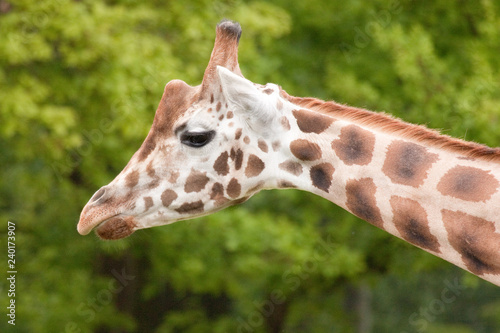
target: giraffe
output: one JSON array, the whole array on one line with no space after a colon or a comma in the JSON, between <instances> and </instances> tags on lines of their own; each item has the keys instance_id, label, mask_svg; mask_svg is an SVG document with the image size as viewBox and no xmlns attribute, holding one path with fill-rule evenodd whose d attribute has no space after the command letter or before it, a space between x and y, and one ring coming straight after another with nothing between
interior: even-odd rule
<instances>
[{"instance_id":1,"label":"giraffe","mask_svg":"<svg viewBox=\"0 0 500 333\"><path fill-rule=\"evenodd\" d=\"M215 44L201 84L193 88L180 80L173 80L166 85L150 131L142 145L119 175L110 183L97 191L83 209L77 228L80 234L87 235L93 228L101 239L121 239L140 229L163 225L208 214L245 201L260 190L293 188L308 191L327 199L366 221L420 248L446 260L500 287L500 150L442 135L422 126L410 124L385 114L310 98L293 97L275 84L258 85L244 78L238 65L238 46L241 34L240 24L230 21L223 21L217 25Z\"/></svg>"}]
</instances>

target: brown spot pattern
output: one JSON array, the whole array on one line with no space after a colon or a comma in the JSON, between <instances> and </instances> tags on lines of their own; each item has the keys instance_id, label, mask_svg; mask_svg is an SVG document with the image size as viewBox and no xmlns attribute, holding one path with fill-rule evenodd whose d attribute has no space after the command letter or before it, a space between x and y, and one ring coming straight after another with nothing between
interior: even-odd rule
<instances>
[{"instance_id":1,"label":"brown spot pattern","mask_svg":"<svg viewBox=\"0 0 500 333\"><path fill-rule=\"evenodd\" d=\"M258 184L246 191L245 196L250 196L259 191L262 189L265 183L265 182L262 181L258 183Z\"/></svg>"},{"instance_id":2,"label":"brown spot pattern","mask_svg":"<svg viewBox=\"0 0 500 333\"><path fill-rule=\"evenodd\" d=\"M193 214L202 213L204 210L204 206L203 202L200 200L195 202L183 203L179 208L175 209L178 213L183 214Z\"/></svg>"},{"instance_id":3,"label":"brown spot pattern","mask_svg":"<svg viewBox=\"0 0 500 333\"><path fill-rule=\"evenodd\" d=\"M265 88L262 92L268 95L271 95L274 91L273 89L269 88L266 89Z\"/></svg>"},{"instance_id":4,"label":"brown spot pattern","mask_svg":"<svg viewBox=\"0 0 500 333\"><path fill-rule=\"evenodd\" d=\"M265 164L258 156L251 154L248 159L247 164L245 171L245 175L250 178L250 177L254 177L259 175L264 169L265 168Z\"/></svg>"},{"instance_id":5,"label":"brown spot pattern","mask_svg":"<svg viewBox=\"0 0 500 333\"><path fill-rule=\"evenodd\" d=\"M238 170L241 168L243 160L243 151L240 149L235 150L232 147L230 157L234 162L235 164L235 169Z\"/></svg>"},{"instance_id":6,"label":"brown spot pattern","mask_svg":"<svg viewBox=\"0 0 500 333\"><path fill-rule=\"evenodd\" d=\"M433 153L428 152L426 148L420 145L414 143L397 140L390 144L388 149L382 170L394 183L417 187L423 184L425 179L427 178L427 173L429 169L438 159L438 155Z\"/></svg>"},{"instance_id":7,"label":"brown spot pattern","mask_svg":"<svg viewBox=\"0 0 500 333\"><path fill-rule=\"evenodd\" d=\"M152 164L152 160L148 165L146 169L148 175L152 180L148 185L148 189L152 189L157 187L159 185L160 181L160 178L157 174L156 176L156 172Z\"/></svg>"},{"instance_id":8,"label":"brown spot pattern","mask_svg":"<svg viewBox=\"0 0 500 333\"><path fill-rule=\"evenodd\" d=\"M186 181L184 188L185 192L187 193L194 192L198 192L205 188L206 184L208 183L209 179L206 175L206 173L197 171L196 170L192 170Z\"/></svg>"},{"instance_id":9,"label":"brown spot pattern","mask_svg":"<svg viewBox=\"0 0 500 333\"><path fill-rule=\"evenodd\" d=\"M132 188L136 186L138 184L139 178L139 172L136 170L134 170L127 175L125 179L126 185L128 188Z\"/></svg>"},{"instance_id":10,"label":"brown spot pattern","mask_svg":"<svg viewBox=\"0 0 500 333\"><path fill-rule=\"evenodd\" d=\"M174 171L170 172L169 180L168 181L173 184L177 182L177 180L180 175L181 174L177 171Z\"/></svg>"},{"instance_id":11,"label":"brown spot pattern","mask_svg":"<svg viewBox=\"0 0 500 333\"><path fill-rule=\"evenodd\" d=\"M282 116L280 120L282 126L284 130L289 131L291 128L288 118L286 116Z\"/></svg>"},{"instance_id":12,"label":"brown spot pattern","mask_svg":"<svg viewBox=\"0 0 500 333\"><path fill-rule=\"evenodd\" d=\"M347 165L366 165L370 163L372 159L375 142L375 136L374 134L355 125L350 125L342 128L339 139L333 141L332 146L337 156Z\"/></svg>"},{"instance_id":13,"label":"brown spot pattern","mask_svg":"<svg viewBox=\"0 0 500 333\"><path fill-rule=\"evenodd\" d=\"M393 222L403 238L407 241L422 248L436 252L440 252L438 239L430 232L429 224L426 211L418 202L411 199L396 196L392 196L390 202L393 214Z\"/></svg>"},{"instance_id":14,"label":"brown spot pattern","mask_svg":"<svg viewBox=\"0 0 500 333\"><path fill-rule=\"evenodd\" d=\"M222 104L221 106L221 102L218 102L216 106L216 110L217 112L220 111Z\"/></svg>"},{"instance_id":15,"label":"brown spot pattern","mask_svg":"<svg viewBox=\"0 0 500 333\"><path fill-rule=\"evenodd\" d=\"M236 178L232 178L229 183L227 187L227 194L232 198L237 198L241 193L241 186Z\"/></svg>"},{"instance_id":16,"label":"brown spot pattern","mask_svg":"<svg viewBox=\"0 0 500 333\"><path fill-rule=\"evenodd\" d=\"M355 215L368 222L380 228L383 228L383 222L379 208L377 207L375 195L376 190L376 186L371 178L364 178L357 180L351 180L346 183L346 194L347 198L346 203L347 208Z\"/></svg>"},{"instance_id":17,"label":"brown spot pattern","mask_svg":"<svg viewBox=\"0 0 500 333\"><path fill-rule=\"evenodd\" d=\"M258 146L260 150L266 153L268 152L268 147L267 143L263 140L262 139L258 139Z\"/></svg>"},{"instance_id":18,"label":"brown spot pattern","mask_svg":"<svg viewBox=\"0 0 500 333\"><path fill-rule=\"evenodd\" d=\"M303 109L293 110L292 112L297 121L297 124L300 130L305 133L314 133L318 134L323 132L333 123L334 119L328 116L322 115L316 112L311 111Z\"/></svg>"},{"instance_id":19,"label":"brown spot pattern","mask_svg":"<svg viewBox=\"0 0 500 333\"><path fill-rule=\"evenodd\" d=\"M245 136L243 140L243 141L245 144L249 144L251 142L249 137L247 136Z\"/></svg>"},{"instance_id":20,"label":"brown spot pattern","mask_svg":"<svg viewBox=\"0 0 500 333\"><path fill-rule=\"evenodd\" d=\"M312 181L312 185L328 193L332 182L332 176L335 170L333 166L329 163L322 163L311 167L310 172L310 176Z\"/></svg>"},{"instance_id":21,"label":"brown spot pattern","mask_svg":"<svg viewBox=\"0 0 500 333\"><path fill-rule=\"evenodd\" d=\"M224 189L222 184L220 183L215 183L212 187L212 189L210 195L210 199L214 200L215 201L215 205L218 206L225 204L228 200L224 195Z\"/></svg>"},{"instance_id":22,"label":"brown spot pattern","mask_svg":"<svg viewBox=\"0 0 500 333\"><path fill-rule=\"evenodd\" d=\"M238 128L235 132L235 140L239 140L242 134L242 128Z\"/></svg>"},{"instance_id":23,"label":"brown spot pattern","mask_svg":"<svg viewBox=\"0 0 500 333\"><path fill-rule=\"evenodd\" d=\"M319 159L322 155L320 147L315 143L302 139L298 139L293 141L292 141L290 145L290 149L293 155L299 159L305 161L313 161Z\"/></svg>"},{"instance_id":24,"label":"brown spot pattern","mask_svg":"<svg viewBox=\"0 0 500 333\"><path fill-rule=\"evenodd\" d=\"M292 174L296 176L299 176L303 171L302 165L300 163L290 160L288 160L279 164L279 168Z\"/></svg>"},{"instance_id":25,"label":"brown spot pattern","mask_svg":"<svg viewBox=\"0 0 500 333\"><path fill-rule=\"evenodd\" d=\"M144 198L145 207L145 211L147 211L154 205L153 200L152 198L148 196L149 197L144 197L143 200Z\"/></svg>"},{"instance_id":26,"label":"brown spot pattern","mask_svg":"<svg viewBox=\"0 0 500 333\"><path fill-rule=\"evenodd\" d=\"M294 184L286 180L281 180L279 181L278 182L278 188L295 188L298 187Z\"/></svg>"},{"instance_id":27,"label":"brown spot pattern","mask_svg":"<svg viewBox=\"0 0 500 333\"><path fill-rule=\"evenodd\" d=\"M280 141L277 140L277 141L272 142L272 147L273 151L277 152L280 149L281 145Z\"/></svg>"},{"instance_id":28,"label":"brown spot pattern","mask_svg":"<svg viewBox=\"0 0 500 333\"><path fill-rule=\"evenodd\" d=\"M280 110L278 111L282 110L283 106L283 102L282 101L278 99L276 105L277 110Z\"/></svg>"},{"instance_id":29,"label":"brown spot pattern","mask_svg":"<svg viewBox=\"0 0 500 333\"><path fill-rule=\"evenodd\" d=\"M437 188L442 194L468 201L476 202L489 200L494 193L498 190L499 182L494 176L487 171L473 167L461 166L456 166L447 172L439 182Z\"/></svg>"},{"instance_id":30,"label":"brown spot pattern","mask_svg":"<svg viewBox=\"0 0 500 333\"><path fill-rule=\"evenodd\" d=\"M177 194L172 190L170 189L166 189L161 195L161 199L163 206L168 207L169 207L172 202L177 198Z\"/></svg>"},{"instance_id":31,"label":"brown spot pattern","mask_svg":"<svg viewBox=\"0 0 500 333\"><path fill-rule=\"evenodd\" d=\"M228 119L234 118L233 117L234 115L232 111L228 111L226 117Z\"/></svg>"},{"instance_id":32,"label":"brown spot pattern","mask_svg":"<svg viewBox=\"0 0 500 333\"><path fill-rule=\"evenodd\" d=\"M500 234L495 231L495 226L493 222L458 211L453 211L444 209L441 211L445 227L448 233L448 240L453 247L461 256L468 270L477 275L490 274L500 274Z\"/></svg>"},{"instance_id":33,"label":"brown spot pattern","mask_svg":"<svg viewBox=\"0 0 500 333\"><path fill-rule=\"evenodd\" d=\"M228 161L229 155L227 152L223 152L219 156L214 163L213 167L216 172L220 175L227 175L229 172L229 168Z\"/></svg>"}]
</instances>

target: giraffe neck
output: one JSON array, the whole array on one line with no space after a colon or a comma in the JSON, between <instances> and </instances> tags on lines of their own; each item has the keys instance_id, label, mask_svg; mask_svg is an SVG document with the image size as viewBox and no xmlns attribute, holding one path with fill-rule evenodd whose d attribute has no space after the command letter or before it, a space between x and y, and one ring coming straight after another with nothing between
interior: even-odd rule
<instances>
[{"instance_id":1,"label":"giraffe neck","mask_svg":"<svg viewBox=\"0 0 500 333\"><path fill-rule=\"evenodd\" d=\"M345 107L337 104L316 102L315 110L306 109L296 103L289 105L290 141L289 146L292 158L279 164L280 176L278 187L296 187L322 196L364 220L398 237L500 286L500 194L499 190L500 169L497 161L488 161L484 156L489 148L449 138L426 129L368 111ZM379 124L373 122L369 125L362 120L365 116L381 120ZM354 117L352 112L359 112L363 117ZM387 121L393 127L390 131Z\"/></svg>"}]
</instances>

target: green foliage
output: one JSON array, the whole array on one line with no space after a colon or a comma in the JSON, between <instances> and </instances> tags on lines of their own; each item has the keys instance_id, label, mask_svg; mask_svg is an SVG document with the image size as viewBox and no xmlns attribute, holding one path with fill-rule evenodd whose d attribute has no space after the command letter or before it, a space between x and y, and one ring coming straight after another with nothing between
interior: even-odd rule
<instances>
[{"instance_id":1,"label":"green foliage","mask_svg":"<svg viewBox=\"0 0 500 333\"><path fill-rule=\"evenodd\" d=\"M138 232L128 239L106 243L93 236L81 237L75 229L80 211L94 191L111 180L123 168L147 134L166 81L180 79L199 85L213 45L215 24L224 16L241 22L243 29L239 55L243 73L254 82L275 82L294 95L319 97L376 110L383 110L405 120L443 129L447 134L496 146L500 141L499 122L500 106L500 8L495 1L468 2L368 1L246 1L238 0L136 1L0 0L0 195L0 219L16 222L17 296L17 332L324 332L328 331L497 332L500 328L499 289L383 232L318 197L298 191L272 191L259 194L243 205L204 218ZM457 294L442 296L449 283L455 283ZM13 331L3 317L0 332ZM6 279L2 279L2 294L6 296ZM6 230L2 229L1 243L6 244ZM2 268L8 265L2 254Z\"/></svg>"}]
</instances>

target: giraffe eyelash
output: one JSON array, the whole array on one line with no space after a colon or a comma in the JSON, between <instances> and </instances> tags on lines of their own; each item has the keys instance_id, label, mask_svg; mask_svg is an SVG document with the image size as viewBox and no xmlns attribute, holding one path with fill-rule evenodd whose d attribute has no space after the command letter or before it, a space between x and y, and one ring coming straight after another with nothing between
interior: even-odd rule
<instances>
[{"instance_id":1,"label":"giraffe eyelash","mask_svg":"<svg viewBox=\"0 0 500 333\"><path fill-rule=\"evenodd\" d=\"M200 148L212 141L215 135L215 131L211 130L212 131L194 132L187 131L183 133L182 133L180 138L181 142L182 143L188 146L195 148Z\"/></svg>"}]
</instances>

